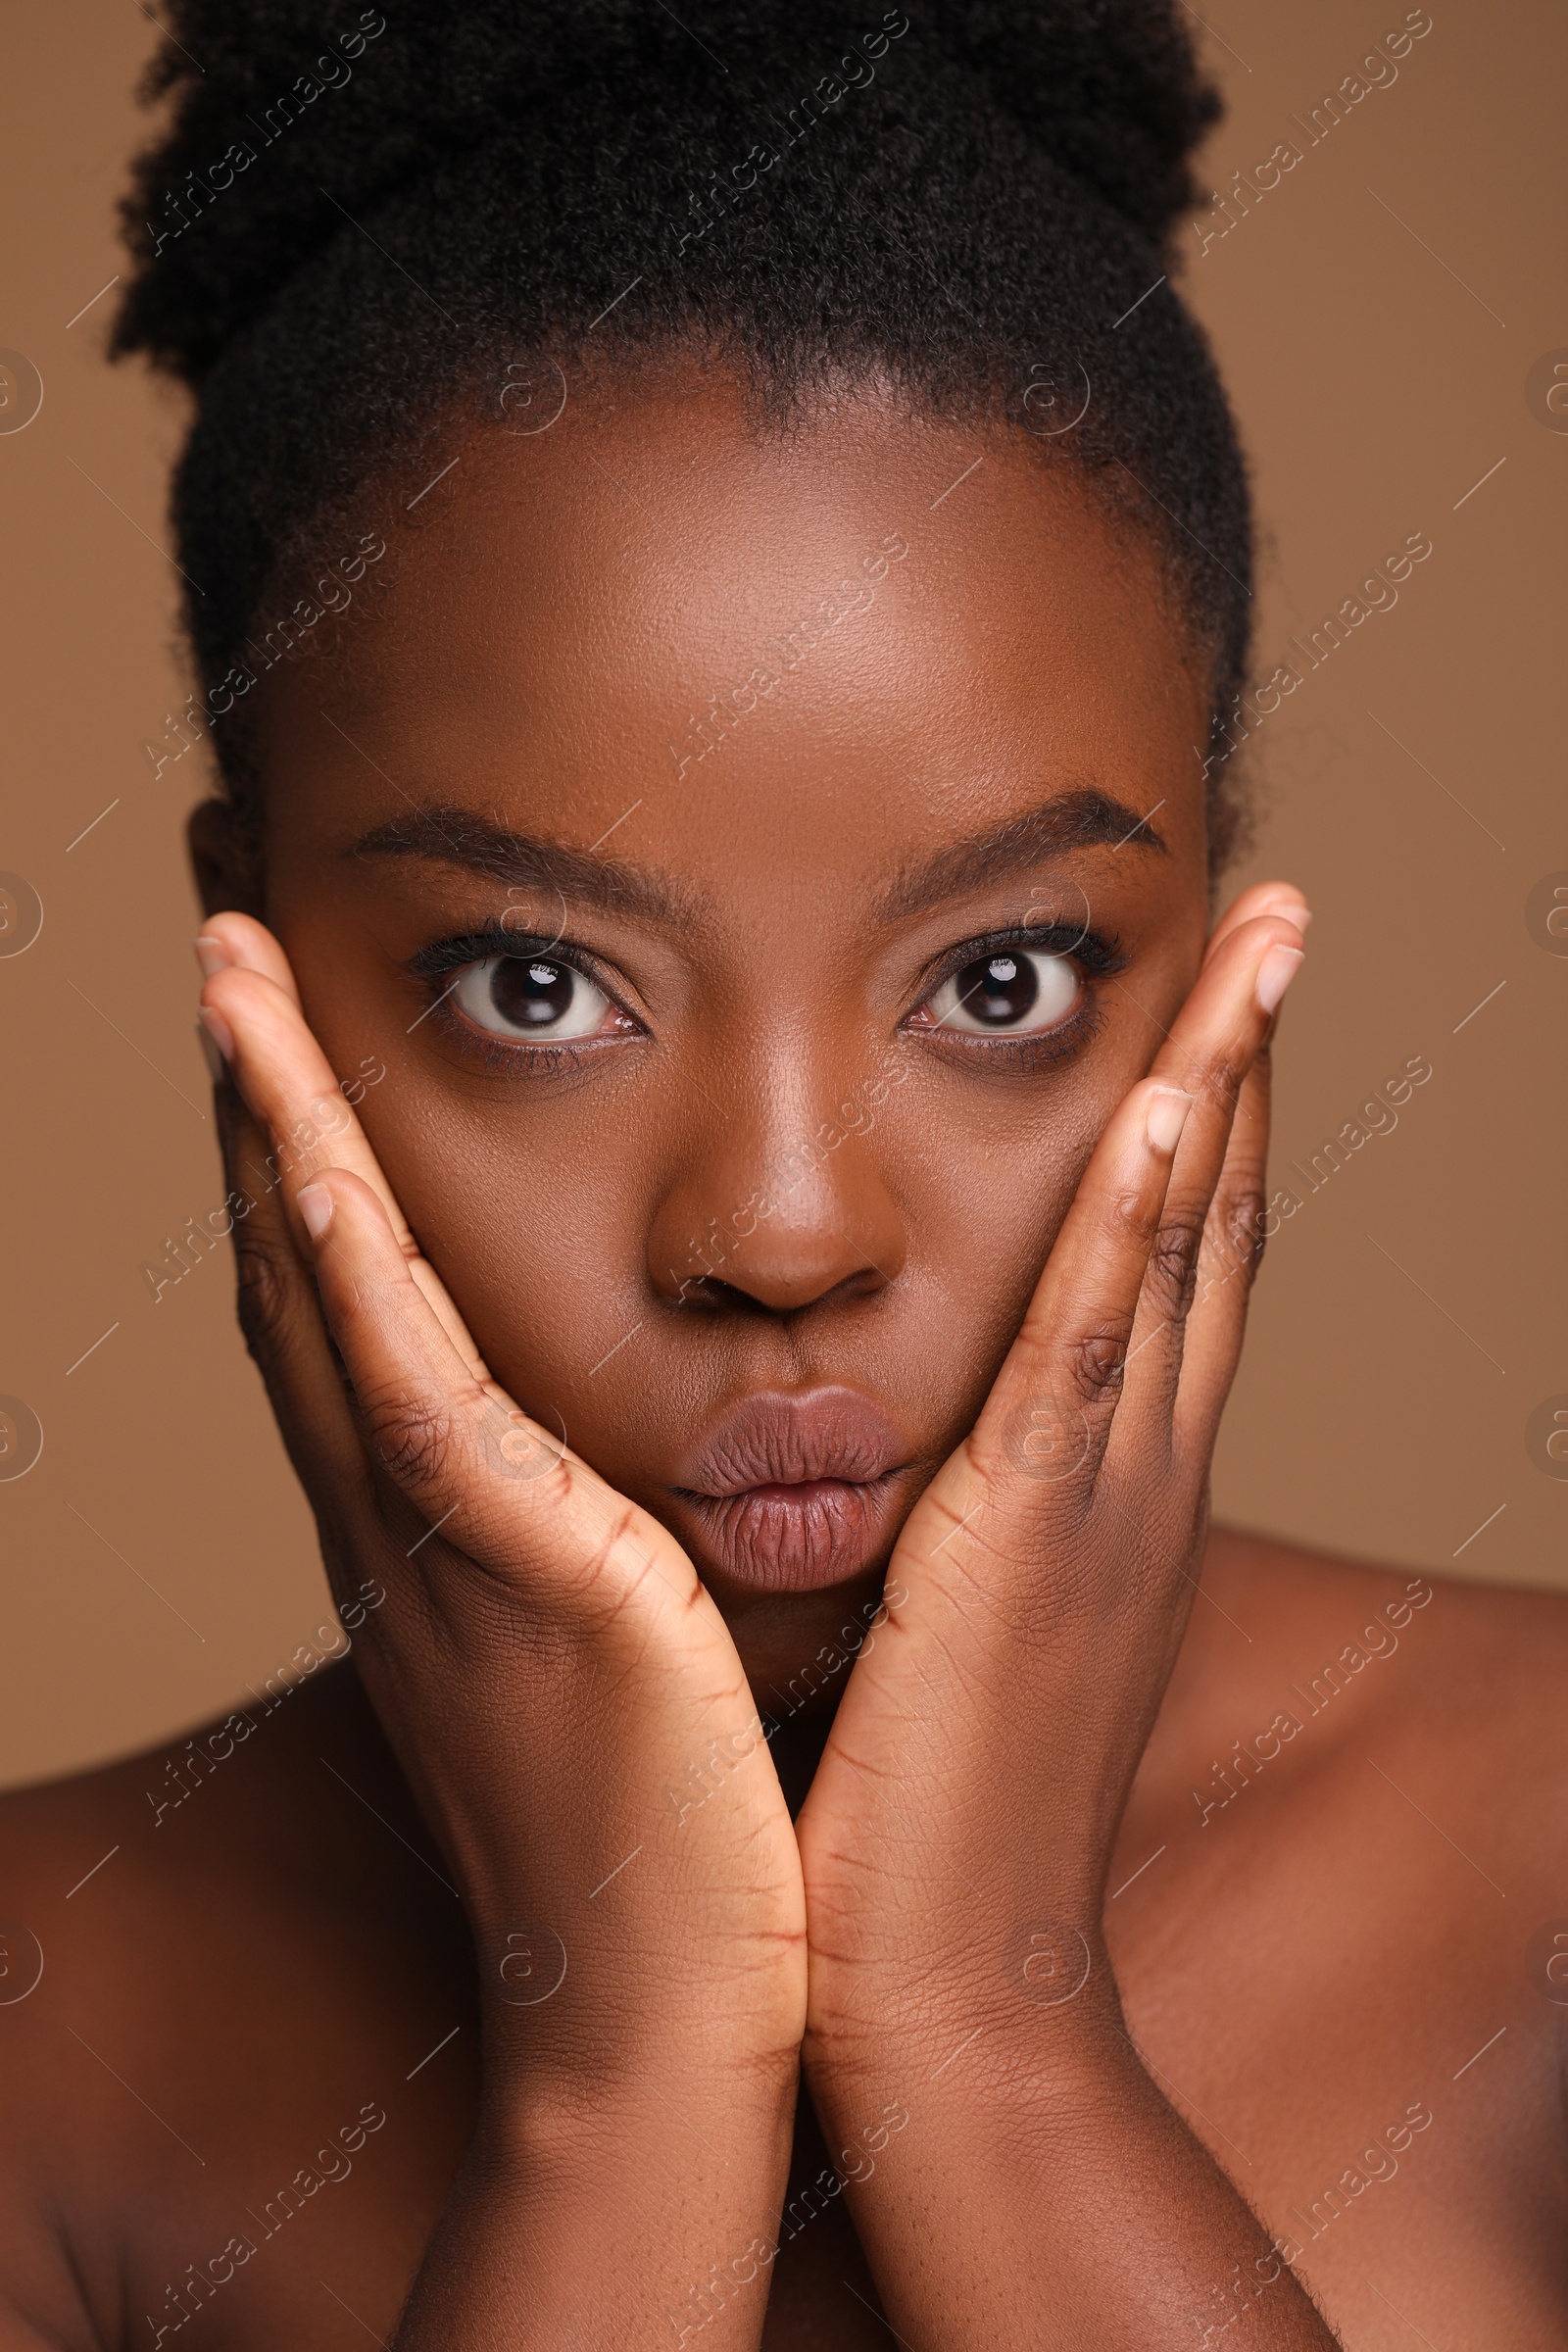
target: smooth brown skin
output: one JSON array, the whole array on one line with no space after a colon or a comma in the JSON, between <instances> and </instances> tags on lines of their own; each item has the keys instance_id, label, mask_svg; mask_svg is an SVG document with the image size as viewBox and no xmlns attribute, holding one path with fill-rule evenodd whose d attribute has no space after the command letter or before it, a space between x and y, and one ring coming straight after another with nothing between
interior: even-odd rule
<instances>
[{"instance_id":1,"label":"smooth brown skin","mask_svg":"<svg viewBox=\"0 0 1568 2352\"><path fill-rule=\"evenodd\" d=\"M1243 2306L1230 2271L1277 2237L1352 2352L1565 2340L1560 2010L1525 1965L1533 1932L1564 1911L1563 1603L1405 1578L1202 1529L1204 1471L1247 1286L1234 1250L1203 1261L1181 1361L1179 1281L1145 1283L1123 1390L1088 1379L1089 1474L1046 1483L1008 1469L1018 1402L1119 1357L1159 1216L1200 1223L1227 1146L1228 1090L1204 1085L1171 1171L1139 1146L1143 1078L1249 1062L1268 1024L1246 1008L1257 955L1298 937L1284 888L1239 906L1192 1000L1208 927L1198 761L1205 681L1149 557L1029 446L852 402L789 440L755 434L723 384L681 382L584 399L545 436L479 440L392 548L397 576L335 658L274 672L263 708L270 816L263 913L289 959L209 982L254 1108L310 1096L288 965L332 1073L385 1061L355 1133L310 1150L238 1230L289 1275L272 1300L269 1376L341 1582L374 1553L387 1592L343 1665L307 1681L155 1828L165 1752L5 1800L6 1909L42 1942L44 1980L0 2016L6 2052L1 2349L153 2344L172 2285L244 2230L259 2249L169 2341L337 2347L389 2336L424 2264L399 2343L676 2342L662 2310L778 2221L801 2028L808 2084L849 2186L751 2284L688 2343L850 2348L901 2338L927 2352L985 2343L1322 2345L1332 2339L1288 2277ZM404 1498L356 1521L343 1392L320 1342L296 1194L319 1164L374 1171L370 1151L498 1385L648 1517L600 1516L665 1572L585 1634L575 1572L602 1491L587 1470L485 1489L479 1457L450 1465L466 1551ZM770 1704L879 1592L886 1554L831 1592L764 1596L724 1582L668 1479L693 1432L751 1389L858 1386L908 1433L892 1619L773 1742L725 1772L683 1825L648 1814L706 1736ZM400 966L412 953L506 908L599 955L651 1033L551 1076L488 1069ZM1082 920L1085 904L1126 957L1070 1058L1008 1071L904 1027L939 956L1009 921ZM435 862L344 854L411 805L456 808L682 882L695 901L678 923L572 905ZM1147 812L1165 843L1062 850L898 922L875 912L893 879L943 850L1087 786ZM364 1407L382 1336L425 1317L371 1196L341 1175L317 1270ZM855 611L677 782L687 722L893 534L906 547ZM702 1246L792 1150L891 1066L906 1076L717 1266ZM572 1966L557 1999L519 2018L493 2003L495 1936L571 1903ZM1077 1920L1096 1946L1085 1993L1056 2008L1019 1996L1014 1935L1047 1914ZM1431 2115L1334 2220L1300 2218L1411 2107ZM1255 1074L1232 1133L1220 1216L1251 1197L1266 1132ZM1303 1726L1222 1809L1213 1768L1285 1709ZM255 2219L299 2167L351 2163L270 2237ZM197 830L210 906L235 906L244 887L211 816ZM1390 1609L1338 1696L1293 1697ZM803 2099L789 2194L827 2161ZM316 2155L368 2105L387 2118L349 2159ZM794 1850L788 1820L847 1684ZM869 2123L892 2102L909 2119L867 2159ZM643 1826L651 1858L586 1898L633 1843Z\"/></svg>"}]
</instances>

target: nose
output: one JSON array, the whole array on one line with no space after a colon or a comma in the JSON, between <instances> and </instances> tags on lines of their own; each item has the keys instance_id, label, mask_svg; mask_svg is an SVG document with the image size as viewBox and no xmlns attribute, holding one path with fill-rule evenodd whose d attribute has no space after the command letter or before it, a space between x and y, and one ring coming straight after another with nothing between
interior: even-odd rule
<instances>
[{"instance_id":1,"label":"nose","mask_svg":"<svg viewBox=\"0 0 1568 2352\"><path fill-rule=\"evenodd\" d=\"M830 1298L847 1299L872 1296L895 1278L905 1263L907 1245L904 1213L883 1179L878 1155L867 1141L875 1121L855 1094L808 1129L785 1116L713 1119L713 1131L691 1136L687 1155L660 1204L649 1234L649 1272L657 1293L673 1301L715 1308L748 1305L779 1315L797 1314Z\"/></svg>"}]
</instances>

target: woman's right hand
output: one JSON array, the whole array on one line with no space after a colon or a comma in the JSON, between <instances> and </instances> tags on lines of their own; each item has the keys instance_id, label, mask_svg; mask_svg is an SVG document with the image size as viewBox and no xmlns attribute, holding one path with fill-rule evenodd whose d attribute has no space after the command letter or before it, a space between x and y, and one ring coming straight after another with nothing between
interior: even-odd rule
<instances>
[{"instance_id":1,"label":"woman's right hand","mask_svg":"<svg viewBox=\"0 0 1568 2352\"><path fill-rule=\"evenodd\" d=\"M229 1064L229 1184L255 1204L235 1221L242 1322L318 1525L334 1595L345 1606L372 1581L387 1596L365 1620L355 1650L363 1683L464 1894L478 1952L485 2049L479 2133L485 2179L526 2173L532 2211L561 2192L561 2231L583 2247L572 2183L591 2150L625 2235L639 2202L664 2240L616 2290L608 2254L597 2286L545 2291L533 2259L498 2255L506 2308L465 2301L496 2214L461 2216L430 2294L430 2326L460 2328L463 2343L528 2341L546 2313L594 2332L601 2296L604 2341L637 2340L643 2295L658 2303L660 2333L690 2283L768 2236L787 2162L806 1993L805 1909L798 1847L743 1669L716 1607L670 1533L618 1494L499 1390L411 1233L303 1012L282 949L259 922L224 912L203 928L203 1018ZM712 2351L757 2340L766 2270L706 2332ZM568 2249L538 2244L528 2241L550 2278ZM511 2301L530 2274L522 2336Z\"/></svg>"}]
</instances>

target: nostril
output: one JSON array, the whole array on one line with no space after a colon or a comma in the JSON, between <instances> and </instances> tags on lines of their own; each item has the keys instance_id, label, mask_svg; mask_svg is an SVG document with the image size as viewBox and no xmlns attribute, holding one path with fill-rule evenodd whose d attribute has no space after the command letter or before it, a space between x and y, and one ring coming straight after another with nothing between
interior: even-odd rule
<instances>
[{"instance_id":1,"label":"nostril","mask_svg":"<svg viewBox=\"0 0 1568 2352\"><path fill-rule=\"evenodd\" d=\"M839 1153L769 1193L757 1184L757 1170L784 1164L785 1153L774 1138L740 1132L708 1141L697 1134L652 1216L645 1245L647 1277L657 1296L713 1316L764 1313L783 1320L826 1302L841 1306L875 1293L896 1278L908 1251L903 1211L883 1181L879 1163L863 1147Z\"/></svg>"},{"instance_id":2,"label":"nostril","mask_svg":"<svg viewBox=\"0 0 1568 2352\"><path fill-rule=\"evenodd\" d=\"M882 1290L890 1278L879 1268L867 1265L821 1290L804 1284L795 1297L769 1286L770 1295L763 1296L741 1285L712 1276L693 1276L682 1279L670 1302L714 1314L728 1313L781 1320L829 1304L845 1304Z\"/></svg>"},{"instance_id":3,"label":"nostril","mask_svg":"<svg viewBox=\"0 0 1568 2352\"><path fill-rule=\"evenodd\" d=\"M743 1289L716 1277L697 1276L682 1279L673 1303L713 1312L740 1311L756 1315L772 1314L774 1310Z\"/></svg>"}]
</instances>

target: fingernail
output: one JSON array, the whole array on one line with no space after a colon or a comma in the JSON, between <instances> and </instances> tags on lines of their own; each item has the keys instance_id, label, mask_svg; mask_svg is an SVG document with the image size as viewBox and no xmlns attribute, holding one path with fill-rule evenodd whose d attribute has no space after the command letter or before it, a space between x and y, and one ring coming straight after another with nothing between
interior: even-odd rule
<instances>
[{"instance_id":1,"label":"fingernail","mask_svg":"<svg viewBox=\"0 0 1568 2352\"><path fill-rule=\"evenodd\" d=\"M1192 1107L1193 1096L1179 1090L1161 1088L1151 1097L1146 1111L1146 1133L1151 1147L1160 1153L1174 1152Z\"/></svg>"},{"instance_id":2,"label":"fingernail","mask_svg":"<svg viewBox=\"0 0 1568 2352\"><path fill-rule=\"evenodd\" d=\"M297 1198L299 1209L313 1244L320 1242L332 1219L334 1203L329 1190L320 1184L312 1184L302 1189Z\"/></svg>"},{"instance_id":3,"label":"fingernail","mask_svg":"<svg viewBox=\"0 0 1568 2352\"><path fill-rule=\"evenodd\" d=\"M1304 959L1303 951L1282 945L1275 945L1269 949L1259 966L1255 983L1257 1000L1266 1016L1274 1013L1291 982Z\"/></svg>"},{"instance_id":4,"label":"fingernail","mask_svg":"<svg viewBox=\"0 0 1568 2352\"><path fill-rule=\"evenodd\" d=\"M1275 915L1291 923L1303 933L1312 920L1313 910L1299 899L1291 898L1269 903L1261 911L1266 914Z\"/></svg>"},{"instance_id":5,"label":"fingernail","mask_svg":"<svg viewBox=\"0 0 1568 2352\"><path fill-rule=\"evenodd\" d=\"M194 943L194 949L203 976L209 979L220 971L230 967L232 958L223 941L216 936L203 934L198 936Z\"/></svg>"},{"instance_id":6,"label":"fingernail","mask_svg":"<svg viewBox=\"0 0 1568 2352\"><path fill-rule=\"evenodd\" d=\"M231 1029L225 1018L213 1007L202 1004L199 1008L199 1018L205 1030L212 1038L226 1061L232 1061L234 1054L234 1041Z\"/></svg>"}]
</instances>

